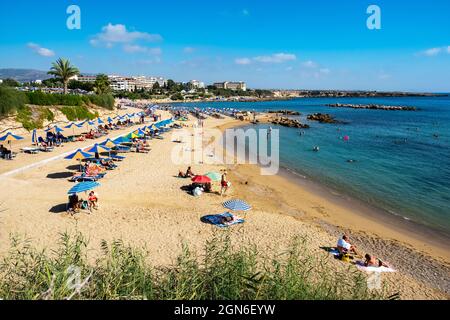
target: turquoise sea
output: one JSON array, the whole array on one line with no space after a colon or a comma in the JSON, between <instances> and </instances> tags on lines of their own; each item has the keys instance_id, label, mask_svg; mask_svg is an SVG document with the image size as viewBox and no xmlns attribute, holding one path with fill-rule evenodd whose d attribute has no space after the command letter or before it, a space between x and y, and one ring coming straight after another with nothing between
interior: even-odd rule
<instances>
[{"instance_id":1,"label":"turquoise sea","mask_svg":"<svg viewBox=\"0 0 450 320\"><path fill-rule=\"evenodd\" d=\"M450 96L440 97L368 98L314 98L279 101L247 103L224 102L180 104L186 106L225 108L231 108L260 111L286 109L301 112L300 120L312 127L305 130L273 126L280 130L280 164L292 173L309 178L343 195L358 199L374 207L384 210L389 213L440 231L450 235ZM417 112L397 111L364 110L329 108L324 105L332 103L373 104L412 106L420 108ZM322 124L306 120L306 115L317 112L328 113L346 124ZM312 152L314 146L320 146L320 152ZM350 136L350 141L344 141L343 136ZM261 124L257 127L266 128L270 126ZM348 162L351 158L354 162Z\"/></svg>"}]
</instances>

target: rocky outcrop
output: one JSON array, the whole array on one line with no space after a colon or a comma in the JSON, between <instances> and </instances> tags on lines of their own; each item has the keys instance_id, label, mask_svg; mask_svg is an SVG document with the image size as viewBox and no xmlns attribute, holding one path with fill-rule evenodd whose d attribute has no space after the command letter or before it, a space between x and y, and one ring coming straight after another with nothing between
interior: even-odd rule
<instances>
[{"instance_id":1,"label":"rocky outcrop","mask_svg":"<svg viewBox=\"0 0 450 320\"><path fill-rule=\"evenodd\" d=\"M301 113L296 111L286 110L271 110L267 112L270 114L279 114L287 116L297 116L301 115Z\"/></svg>"},{"instance_id":2,"label":"rocky outcrop","mask_svg":"<svg viewBox=\"0 0 450 320\"><path fill-rule=\"evenodd\" d=\"M340 122L336 120L330 115L328 114L316 113L314 114L308 115L307 119L311 121L317 121L321 123L338 123Z\"/></svg>"},{"instance_id":3,"label":"rocky outcrop","mask_svg":"<svg viewBox=\"0 0 450 320\"><path fill-rule=\"evenodd\" d=\"M417 111L417 107L403 106L392 106L373 104L345 104L338 103L334 104L329 104L325 106L336 108L343 108L364 109L383 110L388 111Z\"/></svg>"},{"instance_id":4,"label":"rocky outcrop","mask_svg":"<svg viewBox=\"0 0 450 320\"><path fill-rule=\"evenodd\" d=\"M309 125L303 124L298 121L298 120L286 118L279 118L277 119L273 119L271 122L272 124L279 125L286 127L295 128L301 128L305 129L309 128Z\"/></svg>"}]
</instances>

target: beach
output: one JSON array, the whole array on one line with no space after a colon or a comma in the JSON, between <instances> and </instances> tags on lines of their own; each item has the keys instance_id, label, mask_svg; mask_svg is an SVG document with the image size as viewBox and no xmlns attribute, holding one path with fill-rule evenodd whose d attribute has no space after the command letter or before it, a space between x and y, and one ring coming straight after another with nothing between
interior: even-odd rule
<instances>
[{"instance_id":1,"label":"beach","mask_svg":"<svg viewBox=\"0 0 450 320\"><path fill-rule=\"evenodd\" d=\"M402 299L449 299L450 254L447 244L435 243L406 230L376 220L353 206L341 204L284 176L261 176L257 165L240 165L224 166L192 163L192 172L202 174L211 171L221 172L227 168L232 187L224 198L216 194L204 194L197 199L180 189L191 181L176 177L179 171L187 169L172 162L171 156L174 145L169 132L163 140L150 140L151 150L149 154L129 154L116 170L108 173L98 189L100 208L89 215L82 213L72 217L64 211L67 200L67 190L72 186L67 180L68 167L76 165L76 161L63 160L62 156L68 152L91 145L97 141L70 143L50 154L28 155L21 154L13 161L2 161L0 165L0 255L4 257L10 246L10 235L17 235L28 238L38 247L50 249L56 245L61 233L81 233L89 239L90 258L95 259L102 240L111 241L121 238L125 243L144 248L148 251L151 264L157 266L170 265L181 252L183 242L200 251L205 242L218 232L228 232L235 243L255 243L262 252L286 249L294 237L303 237L307 240L305 250L326 259L330 269L344 270L350 266L331 257L322 247L334 246L343 232L347 232L361 251L373 253L392 264L398 272L383 274L383 281L390 294L400 293ZM201 222L201 217L226 211L222 206L223 201L235 198L243 199L252 205L253 209L244 215L246 222L223 231ZM205 122L205 128L218 128L222 130L244 124L231 118L219 119L208 118ZM15 150L31 143L28 136L25 141L12 144ZM111 133L112 138L130 132L130 129ZM170 117L168 112L160 111L163 120ZM192 125L195 120L191 118L187 124Z\"/></svg>"}]
</instances>

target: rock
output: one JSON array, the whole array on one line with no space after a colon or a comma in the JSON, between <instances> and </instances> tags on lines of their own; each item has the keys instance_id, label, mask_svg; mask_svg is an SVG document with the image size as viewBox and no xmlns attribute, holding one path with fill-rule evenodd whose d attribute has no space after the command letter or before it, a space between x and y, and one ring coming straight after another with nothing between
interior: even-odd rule
<instances>
[{"instance_id":1,"label":"rock","mask_svg":"<svg viewBox=\"0 0 450 320\"><path fill-rule=\"evenodd\" d=\"M337 119L336 121L331 115L328 114L316 113L314 114L308 115L307 119L311 121L317 121L321 123L338 123Z\"/></svg>"},{"instance_id":2,"label":"rock","mask_svg":"<svg viewBox=\"0 0 450 320\"><path fill-rule=\"evenodd\" d=\"M338 103L334 104L329 104L325 106L336 108L343 108L364 109L381 110L390 111L415 111L419 110L415 107L405 106L392 106L373 104L345 104Z\"/></svg>"},{"instance_id":3,"label":"rock","mask_svg":"<svg viewBox=\"0 0 450 320\"><path fill-rule=\"evenodd\" d=\"M281 114L287 116L297 116L301 115L301 113L296 111L286 110L271 110L267 112L270 114Z\"/></svg>"},{"instance_id":4,"label":"rock","mask_svg":"<svg viewBox=\"0 0 450 320\"><path fill-rule=\"evenodd\" d=\"M303 128L305 129L310 128L309 125L303 124L298 121L298 120L286 118L280 118L278 119L273 119L271 122L276 125L280 125L285 127L296 128Z\"/></svg>"}]
</instances>

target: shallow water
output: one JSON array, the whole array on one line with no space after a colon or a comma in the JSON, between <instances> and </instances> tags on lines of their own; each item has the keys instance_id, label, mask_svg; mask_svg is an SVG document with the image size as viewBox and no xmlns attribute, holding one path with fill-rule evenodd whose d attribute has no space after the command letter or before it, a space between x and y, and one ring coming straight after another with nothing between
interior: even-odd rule
<instances>
[{"instance_id":1,"label":"shallow water","mask_svg":"<svg viewBox=\"0 0 450 320\"><path fill-rule=\"evenodd\" d=\"M301 112L300 120L312 127L305 130L271 126L280 130L280 162L281 166L312 179L331 188L341 195L354 197L373 206L422 224L436 228L450 234L450 97L409 97L407 98L323 98L247 103L220 102L208 103L180 104L187 106L225 108L231 107L239 109L265 111L270 110L287 109ZM362 110L325 107L325 104L338 103L401 105L417 107L421 109L415 112L401 111ZM306 116L314 112L329 113L346 124L323 124L307 121ZM314 146L320 146L320 152L312 152ZM260 124L259 128L268 128L270 125ZM350 136L350 141L344 141L343 136ZM302 130L305 134L299 135Z\"/></svg>"}]
</instances>

